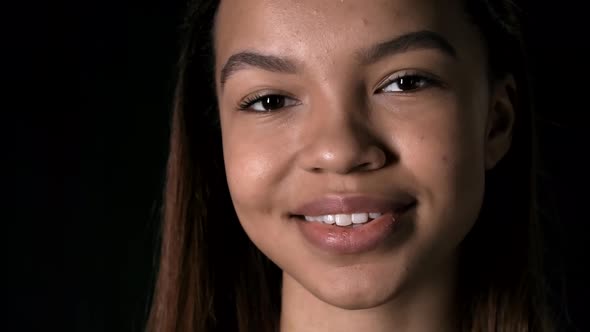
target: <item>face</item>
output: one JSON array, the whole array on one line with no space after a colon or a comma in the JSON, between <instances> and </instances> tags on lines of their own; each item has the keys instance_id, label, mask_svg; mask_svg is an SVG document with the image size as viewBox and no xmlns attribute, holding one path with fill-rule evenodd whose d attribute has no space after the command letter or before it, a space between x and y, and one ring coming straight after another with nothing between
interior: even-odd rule
<instances>
[{"instance_id":1,"label":"face","mask_svg":"<svg viewBox=\"0 0 590 332\"><path fill-rule=\"evenodd\" d=\"M218 11L215 34L216 81L227 179L235 210L244 229L256 246L302 287L323 301L344 308L369 308L383 303L410 287L412 283L448 270L453 264L457 247L477 219L484 191L484 171L501 156L493 151L507 149L508 141L491 135L496 110L501 101L488 82L484 42L458 1L414 0L299 0L223 0ZM365 213L378 212L382 216L356 226L329 225L333 219L344 225L350 217L362 223Z\"/></svg>"}]
</instances>

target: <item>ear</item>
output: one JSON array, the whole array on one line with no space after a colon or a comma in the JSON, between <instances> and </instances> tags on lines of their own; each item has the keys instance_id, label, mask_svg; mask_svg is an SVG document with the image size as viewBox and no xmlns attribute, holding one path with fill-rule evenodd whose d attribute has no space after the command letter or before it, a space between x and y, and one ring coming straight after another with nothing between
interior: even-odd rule
<instances>
[{"instance_id":1,"label":"ear","mask_svg":"<svg viewBox=\"0 0 590 332\"><path fill-rule=\"evenodd\" d=\"M506 154L510 148L515 117L516 89L516 84L512 75L508 75L504 79L498 80L494 84L492 92L486 126L485 151L485 166L486 170L492 169Z\"/></svg>"}]
</instances>

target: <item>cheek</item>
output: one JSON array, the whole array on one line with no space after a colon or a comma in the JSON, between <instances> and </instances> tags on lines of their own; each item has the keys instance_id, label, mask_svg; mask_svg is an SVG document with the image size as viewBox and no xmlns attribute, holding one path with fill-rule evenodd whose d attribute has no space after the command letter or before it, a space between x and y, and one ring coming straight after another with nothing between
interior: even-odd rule
<instances>
[{"instance_id":1,"label":"cheek","mask_svg":"<svg viewBox=\"0 0 590 332\"><path fill-rule=\"evenodd\" d=\"M257 135L254 127L242 126L248 130L226 124L225 129L222 122L222 132L224 161L228 184L233 203L241 222L253 220L256 215L273 213L272 207L276 205L276 194L280 187L280 182L285 170L285 149L280 149L281 139L268 139L268 136Z\"/></svg>"},{"instance_id":2,"label":"cheek","mask_svg":"<svg viewBox=\"0 0 590 332\"><path fill-rule=\"evenodd\" d=\"M442 210L446 213L457 215L463 212L471 216L479 207L480 196L483 196L484 162L482 144L474 133L465 130L462 135L453 135L445 137L432 137L436 140L427 144L424 150L431 150L427 152L431 157L427 158L422 155L416 157L416 169L420 171L425 183L429 186L428 194L431 202L437 210Z\"/></svg>"},{"instance_id":3,"label":"cheek","mask_svg":"<svg viewBox=\"0 0 590 332\"><path fill-rule=\"evenodd\" d=\"M408 162L414 164L413 169L420 173L430 185L441 190L445 187L451 193L462 188L484 174L484 160L483 137L478 130L474 130L474 126L464 125L459 121L449 122L440 121L438 124L429 128L429 133L419 137L414 145L414 150L407 153Z\"/></svg>"},{"instance_id":4,"label":"cheek","mask_svg":"<svg viewBox=\"0 0 590 332\"><path fill-rule=\"evenodd\" d=\"M407 146L406 157L406 166L416 179L420 186L424 208L419 211L423 215L417 219L419 231L416 233L428 240L421 242L425 244L430 243L431 250L446 253L454 249L470 229L477 218L483 197L485 168L484 169L483 127L480 117L472 116L478 109L468 108L463 109L457 108L448 114L454 115L430 121L423 134L414 136L412 146Z\"/></svg>"},{"instance_id":5,"label":"cheek","mask_svg":"<svg viewBox=\"0 0 590 332\"><path fill-rule=\"evenodd\" d=\"M281 251L277 249L276 239L285 237L284 225L281 221L285 211L280 209L285 206L284 196L286 174L289 169L289 149L285 137L277 133L271 136L258 134L266 131L261 130L257 131L251 126L222 127L223 149L225 167L228 185L233 205L241 226L255 245L271 259L275 259Z\"/></svg>"}]
</instances>

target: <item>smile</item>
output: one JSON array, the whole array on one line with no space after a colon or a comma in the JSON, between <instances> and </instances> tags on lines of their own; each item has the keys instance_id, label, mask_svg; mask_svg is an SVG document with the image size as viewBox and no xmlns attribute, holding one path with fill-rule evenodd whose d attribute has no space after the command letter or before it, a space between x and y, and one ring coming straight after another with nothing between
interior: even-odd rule
<instances>
[{"instance_id":1,"label":"smile","mask_svg":"<svg viewBox=\"0 0 590 332\"><path fill-rule=\"evenodd\" d=\"M370 213L363 213L341 214L330 214L318 216L303 216L306 221L313 222L319 222L332 225L333 224L340 226L347 226L360 224L364 224L381 216L382 216L382 213L376 212L372 212Z\"/></svg>"},{"instance_id":2,"label":"smile","mask_svg":"<svg viewBox=\"0 0 590 332\"><path fill-rule=\"evenodd\" d=\"M323 251L337 255L344 254L355 254L370 251L387 246L391 242L403 222L402 217L414 209L417 205L417 200L411 195L399 193L391 197L377 197L366 195L328 195L306 203L293 211L291 215L294 219L301 235L312 246Z\"/></svg>"}]
</instances>

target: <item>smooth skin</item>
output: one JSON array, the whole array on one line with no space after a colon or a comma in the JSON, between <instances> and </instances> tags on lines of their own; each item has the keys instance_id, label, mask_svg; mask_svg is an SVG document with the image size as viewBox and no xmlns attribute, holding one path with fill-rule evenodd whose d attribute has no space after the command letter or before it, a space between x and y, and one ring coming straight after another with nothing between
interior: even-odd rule
<instances>
[{"instance_id":1,"label":"smooth skin","mask_svg":"<svg viewBox=\"0 0 590 332\"><path fill-rule=\"evenodd\" d=\"M226 171L231 197L241 224L255 245L283 270L281 332L294 331L456 331L455 306L457 247L478 218L484 193L484 174L504 156L510 145L514 111L509 95L515 84L510 77L490 83L485 42L462 8L461 1L411 0L222 0L217 16L214 38L217 91ZM385 197L399 191L411 194L418 204L404 221L407 235L375 250L353 255L328 254L305 242L291 213L302 204L329 194L367 194ZM375 52L381 46L404 35L426 31L422 35L440 35L453 50L431 41Z\"/></svg>"}]
</instances>

